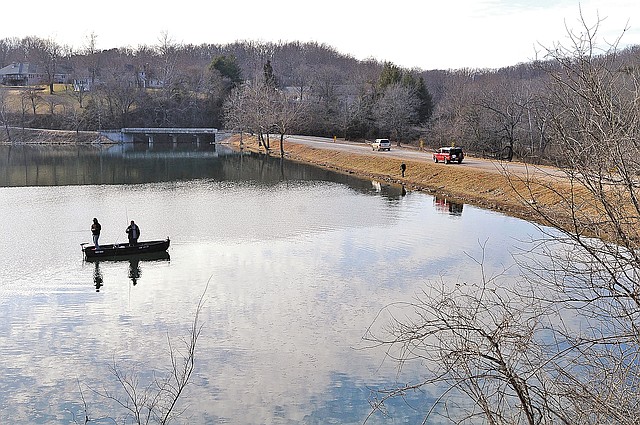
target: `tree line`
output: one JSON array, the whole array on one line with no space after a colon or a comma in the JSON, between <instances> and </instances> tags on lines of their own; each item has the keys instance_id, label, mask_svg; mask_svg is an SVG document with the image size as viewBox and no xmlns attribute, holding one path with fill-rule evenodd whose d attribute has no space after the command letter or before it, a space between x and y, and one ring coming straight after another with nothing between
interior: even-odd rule
<instances>
[{"instance_id":1,"label":"tree line","mask_svg":"<svg viewBox=\"0 0 640 425\"><path fill-rule=\"evenodd\" d=\"M0 39L0 66L14 62L35 63L51 83L48 92L24 89L19 107L7 108L5 99L0 117L5 125L37 126L64 129L90 130L138 126L214 127L248 131L256 134L293 133L362 140L384 137L400 143L421 144L433 147L457 144L476 154L509 159L515 158L536 162L556 158L559 147L549 132L551 120L558 118L557 99L551 99L555 75L564 69L551 46L539 60L499 69L422 70L406 69L389 62L355 59L323 44L294 42L280 43L244 41L224 45L208 44L196 45L176 43L164 32L156 45L99 50L97 35L88 36L84 47L77 50L57 44L54 40L33 37ZM631 76L636 65L640 49L632 48L602 53L600 61ZM52 84L55 73L65 70L70 80L91 82L85 87L68 88L65 96L55 95Z\"/></svg>"},{"instance_id":2,"label":"tree line","mask_svg":"<svg viewBox=\"0 0 640 425\"><path fill-rule=\"evenodd\" d=\"M186 45L174 43L167 34L162 34L157 45L103 50L97 49L97 35L89 37L84 48L77 51L52 41L33 37L0 39L0 67L16 61L36 64L50 82L48 92L24 89L21 108L10 110L4 107L4 121L16 125L88 130L134 126L225 127L237 117L225 117L225 103L231 98L233 90L252 84L263 83L273 89L271 93L285 97L289 101L304 105L304 119L292 121L291 132L363 139L385 134L400 141L413 140L427 123L433 107L430 95L419 72L400 68L390 63L356 60L325 45L314 43L273 43L239 42L227 45ZM55 73L65 71L69 81L85 81L86 87L69 87L65 97L54 95L53 80ZM406 106L397 102L408 99L411 111L399 121L395 109ZM249 131L271 130L276 124L256 123ZM265 78L264 67L271 67L270 75Z\"/></svg>"}]
</instances>

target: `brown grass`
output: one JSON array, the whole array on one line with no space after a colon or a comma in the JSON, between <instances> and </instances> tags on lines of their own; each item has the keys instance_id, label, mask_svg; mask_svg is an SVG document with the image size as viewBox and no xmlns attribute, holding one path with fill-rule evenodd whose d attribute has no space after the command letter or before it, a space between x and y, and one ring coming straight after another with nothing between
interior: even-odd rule
<instances>
[{"instance_id":1,"label":"brown grass","mask_svg":"<svg viewBox=\"0 0 640 425\"><path fill-rule=\"evenodd\" d=\"M544 174L528 175L502 172L471 167L446 166L428 161L414 161L379 155L347 153L328 149L319 149L285 140L284 148L286 159L318 166L340 172L400 185L412 190L419 190L446 197L452 200L477 206L547 225L553 225L574 231L576 226L586 233L606 239L610 237L605 229L588 228L589 223L606 222L605 213L597 208L601 204L584 188L572 186L567 179ZM11 128L11 142L49 144L100 142L98 132L81 132ZM244 136L244 149L260 152L264 152L256 140ZM270 155L279 156L278 142L272 144ZM228 140L232 146L239 147L239 136L233 136ZM8 141L4 127L0 129L0 143ZM405 177L401 176L400 165L403 161L407 166ZM576 224L576 218L587 225ZM101 142L111 143L108 139ZM580 217L575 217L576 210Z\"/></svg>"},{"instance_id":2,"label":"brown grass","mask_svg":"<svg viewBox=\"0 0 640 425\"><path fill-rule=\"evenodd\" d=\"M78 131L54 130L36 129L11 127L9 130L10 138L7 136L5 127L0 127L0 143L39 144L82 144L99 142L108 143L114 143L107 139L103 138L96 131Z\"/></svg>"},{"instance_id":3,"label":"brown grass","mask_svg":"<svg viewBox=\"0 0 640 425\"><path fill-rule=\"evenodd\" d=\"M78 101L74 94L72 85L63 84L54 84L54 93L50 95L49 86L45 85L21 87L8 87L0 86L0 90L4 91L5 95L5 106L8 112L20 114L24 107L29 115L33 114L28 91L36 89L37 98L36 114L45 114L50 113L50 108L49 103L52 102L56 105L56 112L62 112L71 108L77 110L81 109ZM91 98L91 93L85 93L84 102Z\"/></svg>"},{"instance_id":4,"label":"brown grass","mask_svg":"<svg viewBox=\"0 0 640 425\"><path fill-rule=\"evenodd\" d=\"M284 141L285 157L291 160L318 166L349 174L405 186L409 189L422 191L446 197L452 200L473 205L544 224L550 224L536 211L543 211L555 220L571 225L571 214L567 204L566 193L571 193L575 201L592 206L597 203L588 201L592 197L585 191L572 187L566 179L540 174L536 176L511 174L468 167L446 166L428 161L415 161L399 159L394 157L347 153L326 149L319 149L296 143ZM255 140L244 136L243 147L248 150L264 152ZM273 143L270 155L279 156L279 144ZM234 136L229 140L232 145L239 147L239 136ZM401 176L400 165L403 161L407 166L405 177ZM594 208L590 214L599 214Z\"/></svg>"}]
</instances>

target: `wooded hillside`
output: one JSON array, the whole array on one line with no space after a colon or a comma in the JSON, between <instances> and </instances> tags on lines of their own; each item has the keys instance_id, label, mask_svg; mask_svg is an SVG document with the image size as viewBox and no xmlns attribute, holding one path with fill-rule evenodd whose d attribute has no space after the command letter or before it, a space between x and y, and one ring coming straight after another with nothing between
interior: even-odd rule
<instances>
[{"instance_id":1,"label":"wooded hillside","mask_svg":"<svg viewBox=\"0 0 640 425\"><path fill-rule=\"evenodd\" d=\"M51 83L49 89L44 91L31 86L0 90L0 125L11 126L90 130L139 126L216 127L254 132L297 133L359 140L386 137L398 143L410 143L433 147L455 144L464 146L469 152L507 159L515 157L532 161L540 161L557 156L557 147L547 129L557 113L552 93L556 76L566 71L566 66L584 59L594 66L616 75L622 87L636 76L640 48L618 51L614 45L600 52L592 38L584 49L554 49L545 53L543 60L499 69L427 70L402 68L391 63L372 60L361 61L319 43L265 43L245 41L224 45L211 44L195 45L176 44L164 33L156 45L98 50L96 36L89 37L84 48L77 51L49 40L32 37L0 39L0 68L16 62L34 64ZM54 91L53 76L62 72L66 77L67 85Z\"/></svg>"}]
</instances>

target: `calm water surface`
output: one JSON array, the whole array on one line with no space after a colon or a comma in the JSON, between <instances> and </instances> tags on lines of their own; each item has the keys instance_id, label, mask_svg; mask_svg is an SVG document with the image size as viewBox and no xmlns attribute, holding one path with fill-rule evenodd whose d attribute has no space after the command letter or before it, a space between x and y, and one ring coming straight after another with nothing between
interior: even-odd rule
<instances>
[{"instance_id":1,"label":"calm water surface","mask_svg":"<svg viewBox=\"0 0 640 425\"><path fill-rule=\"evenodd\" d=\"M142 381L170 366L168 340L181 349L181 338L188 337L198 301L207 287L201 321L204 327L197 346L195 375L182 401L180 423L281 424L361 424L370 412L370 392L400 380L420 380L420 371L409 367L400 374L381 349L371 348L361 339L382 308L392 302L410 300L426 286L442 280L463 281L477 278L480 270L468 256L479 257L485 244L488 271L499 271L509 266L517 241L536 233L535 227L523 221L396 187L261 157L232 154L222 147L125 146L101 147L0 147L0 376L0 423L82 423L83 395L91 418L122 418L124 412L107 403L88 388L119 390L110 369L114 362L123 369L139 371ZM127 222L133 219L141 226L142 239L172 238L168 260L84 263L79 245L91 239L89 229L93 216L103 224L102 243L124 242ZM426 393L411 395L408 403L391 404L390 416L374 415L368 424L419 423L432 396Z\"/></svg>"}]
</instances>

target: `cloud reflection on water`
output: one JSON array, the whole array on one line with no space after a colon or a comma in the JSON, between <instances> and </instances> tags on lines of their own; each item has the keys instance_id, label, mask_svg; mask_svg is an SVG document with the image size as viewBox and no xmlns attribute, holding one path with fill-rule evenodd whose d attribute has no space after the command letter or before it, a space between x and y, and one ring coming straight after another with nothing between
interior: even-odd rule
<instances>
[{"instance_id":1,"label":"cloud reflection on water","mask_svg":"<svg viewBox=\"0 0 640 425\"><path fill-rule=\"evenodd\" d=\"M167 365L167 335L176 343L187 335L199 296L210 279L202 321L205 327L197 348L196 374L184 401L197 424L213 417L240 425L259 422L290 423L328 420L336 406L345 407L339 418L342 423L361 423L366 413L368 389L396 380L396 365L385 360L380 349L366 349L361 339L378 312L390 302L411 300L422 287L437 279L472 280L480 273L467 254L478 257L486 240L489 270L501 271L509 262L514 240L535 230L525 222L466 206L461 217L438 213L430 196L414 192L392 198L356 190L338 183L289 181L266 188L252 183L197 180L124 186L85 186L0 188L0 209L8 230L0 247L0 257L12 266L1 269L0 344L3 348L0 370L8 378L0 384L0 404L11 407L0 414L0 422L62 422L70 420L63 407L79 401L78 381L94 387L113 386L108 367L113 361L142 370L161 369ZM79 243L88 241L88 223L96 215L103 224L105 242L122 240L127 219L135 219L147 239L171 237L170 262L140 262L141 279L133 287L127 262L99 263L103 286L95 292L95 265L82 262ZM94 414L117 415L93 395L89 395ZM38 229L32 240L16 229Z\"/></svg>"}]
</instances>

